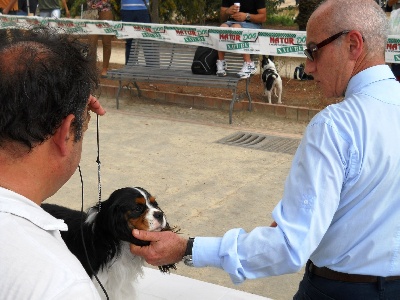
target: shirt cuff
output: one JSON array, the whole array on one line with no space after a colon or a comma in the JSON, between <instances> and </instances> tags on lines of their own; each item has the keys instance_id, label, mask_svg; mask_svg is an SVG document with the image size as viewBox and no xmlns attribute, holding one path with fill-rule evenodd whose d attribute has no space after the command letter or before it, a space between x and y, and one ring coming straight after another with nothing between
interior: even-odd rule
<instances>
[{"instance_id":1,"label":"shirt cuff","mask_svg":"<svg viewBox=\"0 0 400 300\"><path fill-rule=\"evenodd\" d=\"M220 247L222 238L212 237L195 237L192 253L193 265L196 267L213 267L222 268L222 260L219 255Z\"/></svg>"}]
</instances>

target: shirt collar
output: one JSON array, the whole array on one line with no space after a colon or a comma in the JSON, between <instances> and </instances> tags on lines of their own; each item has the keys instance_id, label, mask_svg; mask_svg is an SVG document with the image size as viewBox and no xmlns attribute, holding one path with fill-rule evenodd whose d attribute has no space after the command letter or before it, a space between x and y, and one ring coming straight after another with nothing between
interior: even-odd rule
<instances>
[{"instance_id":1,"label":"shirt collar","mask_svg":"<svg viewBox=\"0 0 400 300\"><path fill-rule=\"evenodd\" d=\"M362 90L366 86L372 83L383 80L392 79L396 80L395 76L388 65L378 65L366 69L357 74L350 79L348 86L345 93L345 99L350 95L357 93Z\"/></svg>"},{"instance_id":2,"label":"shirt collar","mask_svg":"<svg viewBox=\"0 0 400 300\"><path fill-rule=\"evenodd\" d=\"M0 187L0 212L9 213L14 215L25 219L31 222L37 226L45 230L57 230L64 231L68 230L68 228L64 221L56 218L52 216L35 203L27 198L12 191Z\"/></svg>"}]
</instances>

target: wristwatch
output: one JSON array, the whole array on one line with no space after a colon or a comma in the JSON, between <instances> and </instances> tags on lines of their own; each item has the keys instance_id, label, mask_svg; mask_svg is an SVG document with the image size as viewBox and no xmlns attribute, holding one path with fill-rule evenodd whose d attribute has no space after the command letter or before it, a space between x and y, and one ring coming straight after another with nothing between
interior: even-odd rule
<instances>
[{"instance_id":1,"label":"wristwatch","mask_svg":"<svg viewBox=\"0 0 400 300\"><path fill-rule=\"evenodd\" d=\"M189 238L186 249L185 253L182 259L185 265L192 267L194 266L193 264L192 255L192 251L194 242L194 238Z\"/></svg>"},{"instance_id":2,"label":"wristwatch","mask_svg":"<svg viewBox=\"0 0 400 300\"><path fill-rule=\"evenodd\" d=\"M248 12L246 15L246 21L250 21L251 16L250 15Z\"/></svg>"}]
</instances>

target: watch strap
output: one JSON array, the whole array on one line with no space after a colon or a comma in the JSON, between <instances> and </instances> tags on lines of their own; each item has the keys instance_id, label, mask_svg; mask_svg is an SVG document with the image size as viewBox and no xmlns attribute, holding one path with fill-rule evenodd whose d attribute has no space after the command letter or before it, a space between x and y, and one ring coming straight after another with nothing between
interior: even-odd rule
<instances>
[{"instance_id":1,"label":"watch strap","mask_svg":"<svg viewBox=\"0 0 400 300\"><path fill-rule=\"evenodd\" d=\"M192 255L192 251L194 242L194 238L189 238L187 244L187 245L184 256Z\"/></svg>"},{"instance_id":2,"label":"watch strap","mask_svg":"<svg viewBox=\"0 0 400 300\"><path fill-rule=\"evenodd\" d=\"M186 250L184 255L182 259L185 265L192 267L193 267L192 252L194 242L194 238L189 238L187 244Z\"/></svg>"}]
</instances>

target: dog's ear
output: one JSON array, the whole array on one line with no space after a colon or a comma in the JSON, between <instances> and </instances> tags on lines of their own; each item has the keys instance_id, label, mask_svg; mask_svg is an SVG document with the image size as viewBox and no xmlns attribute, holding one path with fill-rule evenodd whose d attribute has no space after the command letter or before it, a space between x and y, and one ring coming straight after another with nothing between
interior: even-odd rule
<instances>
[{"instance_id":1,"label":"dog's ear","mask_svg":"<svg viewBox=\"0 0 400 300\"><path fill-rule=\"evenodd\" d=\"M268 59L271 60L273 63L274 61L274 56L270 55L269 54Z\"/></svg>"},{"instance_id":2,"label":"dog's ear","mask_svg":"<svg viewBox=\"0 0 400 300\"><path fill-rule=\"evenodd\" d=\"M261 65L264 66L266 63L267 65L267 59L266 55L262 55Z\"/></svg>"},{"instance_id":3,"label":"dog's ear","mask_svg":"<svg viewBox=\"0 0 400 300\"><path fill-rule=\"evenodd\" d=\"M98 213L99 213L99 209L100 203L97 204L97 205L90 208L89 209L87 213L87 217L85 222L90 224L94 222L96 218Z\"/></svg>"}]
</instances>

